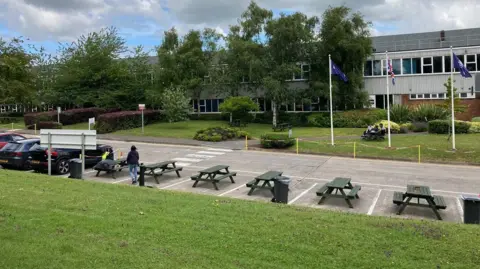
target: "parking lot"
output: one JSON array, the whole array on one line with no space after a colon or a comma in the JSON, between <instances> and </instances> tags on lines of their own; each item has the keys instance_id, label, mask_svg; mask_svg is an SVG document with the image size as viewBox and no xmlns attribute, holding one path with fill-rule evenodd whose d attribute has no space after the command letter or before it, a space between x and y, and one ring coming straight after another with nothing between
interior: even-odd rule
<instances>
[{"instance_id":1,"label":"parking lot","mask_svg":"<svg viewBox=\"0 0 480 269\"><path fill-rule=\"evenodd\" d=\"M406 184L428 185L431 189L433 194L445 197L448 209L439 211L444 221L463 222L463 214L461 194L478 194L480 187L478 176L480 168L465 166L422 164L387 161L368 160L288 154L252 151L236 151L225 149L190 147L136 143L142 163L154 163L169 160L177 160L177 165L183 167L180 179L173 172L159 177L160 184L156 183L152 177L146 176L146 185L156 188L197 193L221 197L228 197L269 202L272 196L269 190L256 190L251 196L247 195L249 189L245 185L255 177L270 170L282 171L284 175L291 178L289 197L289 204L372 215L393 216L408 218L436 219L433 211L428 208L407 207L402 216L395 215L398 208L392 201L394 191L406 191ZM319 198L316 194L317 188L336 177L348 177L352 179L352 183L361 185L360 198L352 201L354 208L349 208L343 199L330 198L318 205ZM199 171L220 164L229 165L231 171L237 172L234 185L228 180L223 180L218 183L219 190L217 192L210 183L200 182L196 188L192 188L193 182L190 177ZM83 179L115 184L131 184L127 170L116 173L115 179L109 174L102 173L96 178L96 171L87 169ZM126 155L132 143L108 141L100 141L109 144Z\"/></svg>"}]
</instances>

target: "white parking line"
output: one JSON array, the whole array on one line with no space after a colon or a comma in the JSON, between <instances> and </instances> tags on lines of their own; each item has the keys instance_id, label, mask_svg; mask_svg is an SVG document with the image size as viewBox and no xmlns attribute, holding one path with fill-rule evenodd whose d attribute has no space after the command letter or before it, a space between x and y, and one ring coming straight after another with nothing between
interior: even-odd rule
<instances>
[{"instance_id":1,"label":"white parking line","mask_svg":"<svg viewBox=\"0 0 480 269\"><path fill-rule=\"evenodd\" d=\"M193 154L189 154L185 156L188 156L186 157L201 158L213 158L216 156L209 155L205 155Z\"/></svg>"},{"instance_id":2,"label":"white parking line","mask_svg":"<svg viewBox=\"0 0 480 269\"><path fill-rule=\"evenodd\" d=\"M184 158L175 158L172 160L177 161L186 162L190 162L194 163L202 161L202 159L185 158Z\"/></svg>"},{"instance_id":3,"label":"white parking line","mask_svg":"<svg viewBox=\"0 0 480 269\"><path fill-rule=\"evenodd\" d=\"M191 180L190 178L170 185L163 187L159 188L161 189L165 189L175 186L185 183Z\"/></svg>"},{"instance_id":4,"label":"white parking line","mask_svg":"<svg viewBox=\"0 0 480 269\"><path fill-rule=\"evenodd\" d=\"M369 209L367 215L371 215L372 214L380 196L382 189L379 189L374 199L372 204Z\"/></svg>"},{"instance_id":5,"label":"white parking line","mask_svg":"<svg viewBox=\"0 0 480 269\"><path fill-rule=\"evenodd\" d=\"M237 187L233 189L220 194L217 196L223 196L230 193L235 191L243 187L244 187L246 186L242 184L242 185Z\"/></svg>"},{"instance_id":6,"label":"white parking line","mask_svg":"<svg viewBox=\"0 0 480 269\"><path fill-rule=\"evenodd\" d=\"M189 166L192 164L190 163L176 162L176 166L183 167Z\"/></svg>"},{"instance_id":7,"label":"white parking line","mask_svg":"<svg viewBox=\"0 0 480 269\"><path fill-rule=\"evenodd\" d=\"M289 204L293 204L295 202L304 195L314 188L318 183L314 183L312 186L300 194L289 202L287 203Z\"/></svg>"},{"instance_id":8,"label":"white parking line","mask_svg":"<svg viewBox=\"0 0 480 269\"><path fill-rule=\"evenodd\" d=\"M456 200L457 207L460 214L461 219L461 223L464 223L464 212L463 208L461 204L460 198L456 198L455 200Z\"/></svg>"},{"instance_id":9,"label":"white parking line","mask_svg":"<svg viewBox=\"0 0 480 269\"><path fill-rule=\"evenodd\" d=\"M205 151L199 151L196 153L200 154L215 155L224 155L225 153L226 152L221 152Z\"/></svg>"},{"instance_id":10,"label":"white parking line","mask_svg":"<svg viewBox=\"0 0 480 269\"><path fill-rule=\"evenodd\" d=\"M213 151L228 152L232 152L234 151L230 149L214 148L208 148L209 151Z\"/></svg>"},{"instance_id":11,"label":"white parking line","mask_svg":"<svg viewBox=\"0 0 480 269\"><path fill-rule=\"evenodd\" d=\"M125 176L123 179L112 182L114 183L111 184L115 184L123 182L128 180L132 180L131 179L128 175L128 177L125 178Z\"/></svg>"}]
</instances>

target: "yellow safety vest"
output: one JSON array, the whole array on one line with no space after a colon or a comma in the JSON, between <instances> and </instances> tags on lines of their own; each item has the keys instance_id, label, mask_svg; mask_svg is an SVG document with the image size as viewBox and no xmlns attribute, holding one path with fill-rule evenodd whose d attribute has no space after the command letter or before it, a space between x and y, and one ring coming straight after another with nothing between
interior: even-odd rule
<instances>
[{"instance_id":1,"label":"yellow safety vest","mask_svg":"<svg viewBox=\"0 0 480 269\"><path fill-rule=\"evenodd\" d=\"M106 152L102 155L102 160L106 160L107 156L108 158L109 152L108 151Z\"/></svg>"}]
</instances>

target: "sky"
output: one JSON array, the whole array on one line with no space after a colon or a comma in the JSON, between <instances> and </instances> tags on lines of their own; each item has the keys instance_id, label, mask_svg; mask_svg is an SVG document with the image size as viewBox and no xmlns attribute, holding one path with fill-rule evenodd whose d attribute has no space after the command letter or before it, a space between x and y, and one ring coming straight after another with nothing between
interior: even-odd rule
<instances>
[{"instance_id":1,"label":"sky","mask_svg":"<svg viewBox=\"0 0 480 269\"><path fill-rule=\"evenodd\" d=\"M228 26L236 23L238 18L248 5L251 0L0 0L0 36L7 39L16 36L28 37L30 42L38 46L43 46L49 51L55 51L59 42L71 42L83 34L101 29L102 27L115 26L131 48L141 44L148 50L161 43L163 32L175 26L182 35L190 29L201 29L205 27L211 27L224 34L228 32ZM298 11L310 16L315 15L321 17L323 12L329 5L336 6L342 3L356 11L361 12L373 25L371 32L374 36L380 35L410 33L480 27L480 21L476 17L480 12L480 1L471 0L307 0L256 0L261 7L273 10L274 14L287 13Z\"/></svg>"}]
</instances>

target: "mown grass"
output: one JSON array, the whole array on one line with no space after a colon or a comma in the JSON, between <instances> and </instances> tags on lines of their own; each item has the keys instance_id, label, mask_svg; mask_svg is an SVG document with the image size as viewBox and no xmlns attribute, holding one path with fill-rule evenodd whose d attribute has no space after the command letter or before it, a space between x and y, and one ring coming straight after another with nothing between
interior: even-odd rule
<instances>
[{"instance_id":1,"label":"mown grass","mask_svg":"<svg viewBox=\"0 0 480 269\"><path fill-rule=\"evenodd\" d=\"M383 142L369 141L364 141L359 138L355 139L336 139L336 146L332 147L329 140L309 141L299 141L299 151L306 153L322 153L349 156L353 156L354 150L354 142L356 142L356 157L375 157L384 159L405 160L418 161L419 154L418 145L420 145L420 161L453 162L480 164L480 134L461 134L456 135L456 151L452 152L452 144L451 140L447 140L448 135L439 135L430 134L426 135L392 135L392 148L388 150L388 142L387 138ZM296 150L294 146L289 150Z\"/></svg>"},{"instance_id":2,"label":"mown grass","mask_svg":"<svg viewBox=\"0 0 480 269\"><path fill-rule=\"evenodd\" d=\"M480 262L480 230L475 226L432 221L416 221L342 213L266 203L262 203L134 187L129 185L113 185L51 177L28 173L0 170L0 268L216 268L476 268Z\"/></svg>"}]
</instances>

